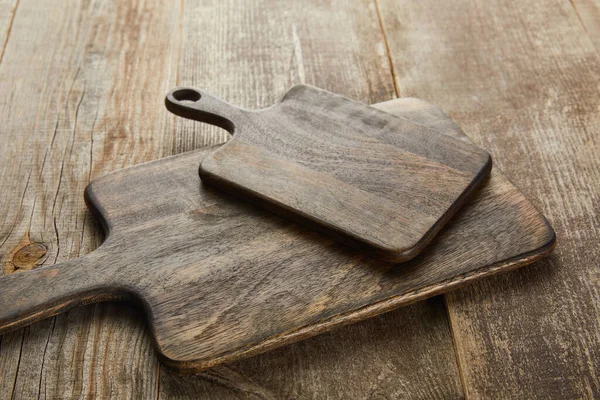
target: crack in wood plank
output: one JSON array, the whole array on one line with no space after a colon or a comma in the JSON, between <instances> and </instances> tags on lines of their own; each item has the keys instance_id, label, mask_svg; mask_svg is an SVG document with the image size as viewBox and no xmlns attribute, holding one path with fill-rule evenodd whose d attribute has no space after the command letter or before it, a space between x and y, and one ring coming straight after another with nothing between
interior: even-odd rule
<instances>
[{"instance_id":1,"label":"crack in wood plank","mask_svg":"<svg viewBox=\"0 0 600 400\"><path fill-rule=\"evenodd\" d=\"M395 67L393 62L389 44L385 27L381 14L381 12L378 0L373 0L375 7L379 24L380 25L381 33L385 46L385 50L387 55L390 71L391 76L393 81L395 94L397 98L401 97L401 92L398 81L396 75Z\"/></svg>"}]
</instances>

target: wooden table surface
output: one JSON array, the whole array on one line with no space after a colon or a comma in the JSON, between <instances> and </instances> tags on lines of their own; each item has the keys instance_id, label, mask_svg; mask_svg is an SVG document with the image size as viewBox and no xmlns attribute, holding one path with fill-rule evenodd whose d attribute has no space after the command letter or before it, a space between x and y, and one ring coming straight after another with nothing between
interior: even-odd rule
<instances>
[{"instance_id":1,"label":"wooden table surface","mask_svg":"<svg viewBox=\"0 0 600 400\"><path fill-rule=\"evenodd\" d=\"M258 108L270 105L295 83L309 83L369 104L401 96L416 96L442 106L479 145L492 153L495 163L549 218L557 232L558 244L552 256L543 262L271 352L195 375L176 374L157 363L140 311L120 303L87 306L0 337L0 398L234 398L385 399L424 398L600 398L600 16L599 0L506 1L458 0L450 4L438 0L220 1L163 0L115 1L0 0L0 260L4 274L63 261L93 251L102 241L99 227L85 209L82 193L89 180L124 167L224 141L225 131L173 117L163 107L164 94L175 85L195 85L243 107Z\"/></svg>"}]
</instances>

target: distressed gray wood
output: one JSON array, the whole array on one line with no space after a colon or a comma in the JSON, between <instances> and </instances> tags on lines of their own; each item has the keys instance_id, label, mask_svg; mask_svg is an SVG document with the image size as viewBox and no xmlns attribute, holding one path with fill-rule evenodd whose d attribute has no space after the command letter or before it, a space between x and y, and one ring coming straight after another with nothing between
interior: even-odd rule
<instances>
[{"instance_id":1,"label":"distressed gray wood","mask_svg":"<svg viewBox=\"0 0 600 400\"><path fill-rule=\"evenodd\" d=\"M102 232L86 209L82 194L89 181L108 172L171 154L173 120L161 105L165 92L176 83L176 69L180 39L178 33L181 11L178 3L160 0L138 1L93 1L18 0L0 66L0 260L4 274L62 262L90 252L102 243ZM131 308L113 304L102 304L78 309L0 337L0 399L120 397L151 398L157 393L158 366L143 319L134 318Z\"/></svg>"},{"instance_id":2,"label":"distressed gray wood","mask_svg":"<svg viewBox=\"0 0 600 400\"><path fill-rule=\"evenodd\" d=\"M168 109L179 116L209 123L227 129L233 136L228 143L204 159L200 167L200 176L204 182L282 215L373 256L387 261L404 262L416 257L458 210L491 169L491 159L488 153L469 143L462 142L426 127L321 89L305 85L295 85L272 107L257 111L240 109L216 98L201 90L192 88L176 88L167 95L165 102Z\"/></svg>"},{"instance_id":3,"label":"distressed gray wood","mask_svg":"<svg viewBox=\"0 0 600 400\"><path fill-rule=\"evenodd\" d=\"M449 7L440 7L437 1L406 2L393 0L379 0L399 86L405 96L419 96L440 105L479 143L493 154L495 163L547 216L555 228L558 239L557 251L547 260L531 268L488 280L446 296L449 314L467 398L600 398L600 283L599 279L600 239L600 164L599 159L600 105L600 60L597 46L599 27L597 4L591 1L456 1Z\"/></svg>"},{"instance_id":4,"label":"distressed gray wood","mask_svg":"<svg viewBox=\"0 0 600 400\"><path fill-rule=\"evenodd\" d=\"M577 18L580 22L585 33L596 48L596 52L600 52L600 1L596 0L571 0L570 3Z\"/></svg>"},{"instance_id":5,"label":"distressed gray wood","mask_svg":"<svg viewBox=\"0 0 600 400\"><path fill-rule=\"evenodd\" d=\"M395 97L377 15L370 1L340 0L293 4L263 0L247 2L228 0L213 2L127 1L20 1L17 23L13 26L5 59L2 83L13 83L26 93L16 102L13 92L5 91L1 136L12 135L0 144L10 145L0 157L4 171L0 204L0 262L6 261L29 227L31 245L45 245L48 253L27 267L51 264L89 252L101 244L102 234L93 217L86 215L82 192L90 177L83 162L93 148L91 179L126 166L224 141L228 134L220 129L171 116L161 105L165 92L177 84L199 85L246 107L263 107L277 100L276 95L295 83L307 81L369 104ZM142 315L120 303L101 303L75 309L52 318L0 337L0 398L10 398L15 384L15 398L121 397L152 398L160 387L160 399L176 396L163 381L174 371L160 367L149 341ZM445 313L439 302L419 303L386 317L371 329L389 332L385 344L364 352L364 365L376 379L353 382L356 393L369 393L386 381L379 393L402 398L418 396L423 382L436 382L430 389L451 398L461 395ZM352 353L344 348L357 348L363 323L339 330L334 337L341 362L333 364L322 352L307 346L293 347L294 364L278 363L278 379L270 383L284 398L290 387L299 387L300 398L315 398L326 386L333 397L335 388L355 377L346 367ZM197 399L197 387L207 380L187 374L186 379L195 383L182 395ZM64 77L80 68L75 91L68 99L62 93L73 81ZM79 170L57 189L57 173L64 162L65 171ZM52 134L58 118L60 122L53 151L43 152L49 145L47 133ZM395 326L411 326L401 335L392 335ZM322 40L340 30L346 32L334 41ZM86 52L87 57L71 56L72 47ZM67 138L76 135L73 158ZM418 362L420 374L415 374L408 360ZM77 125L73 124L74 110L80 101ZM269 353L252 359L261 364ZM85 81L86 95L80 99L79 93ZM57 192L57 206L48 206ZM33 53L25 40L38 49ZM244 381L244 369L238 378ZM43 86L43 94L35 94Z\"/></svg>"},{"instance_id":6,"label":"distressed gray wood","mask_svg":"<svg viewBox=\"0 0 600 400\"><path fill-rule=\"evenodd\" d=\"M236 199L202 185L196 170L203 158L216 149L207 148L171 157L116 172L94 181L86 190L86 201L108 232L106 241L91 254L56 265L9 275L0 279L0 332L8 331L83 303L127 298L140 301L148 315L159 358L171 367L182 370L199 370L278 347L442 292L472 280L530 263L547 255L554 247L554 233L545 219L506 179L496 172L449 226L438 235L426 253L398 268L394 264L377 261ZM396 100L377 106L384 110L396 113ZM415 107L427 108L417 100L404 100ZM447 131L460 135L449 121ZM433 111L432 124L439 122Z\"/></svg>"}]
</instances>

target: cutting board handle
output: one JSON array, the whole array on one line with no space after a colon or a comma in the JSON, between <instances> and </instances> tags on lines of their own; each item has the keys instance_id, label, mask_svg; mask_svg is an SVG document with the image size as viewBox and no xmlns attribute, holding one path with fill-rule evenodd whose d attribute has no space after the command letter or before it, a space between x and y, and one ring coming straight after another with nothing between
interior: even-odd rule
<instances>
[{"instance_id":1,"label":"cutting board handle","mask_svg":"<svg viewBox=\"0 0 600 400\"><path fill-rule=\"evenodd\" d=\"M167 109L174 114L185 118L207 123L218 126L233 134L235 130L236 122L241 120L248 111L238 108L199 89L188 87L179 87L170 91L165 98L165 104Z\"/></svg>"},{"instance_id":2,"label":"cutting board handle","mask_svg":"<svg viewBox=\"0 0 600 400\"><path fill-rule=\"evenodd\" d=\"M0 277L0 302L3 306L0 310L0 334L5 333L81 305L123 298L128 295L127 289L110 284L110 267L105 269L98 262L103 259L92 252L88 255L62 263L21 272L17 272Z\"/></svg>"}]
</instances>

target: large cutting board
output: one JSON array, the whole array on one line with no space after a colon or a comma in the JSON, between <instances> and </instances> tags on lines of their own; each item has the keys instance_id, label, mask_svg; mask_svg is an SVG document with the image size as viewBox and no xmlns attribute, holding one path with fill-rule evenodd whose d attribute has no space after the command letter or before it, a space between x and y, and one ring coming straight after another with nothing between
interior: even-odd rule
<instances>
[{"instance_id":1,"label":"large cutting board","mask_svg":"<svg viewBox=\"0 0 600 400\"><path fill-rule=\"evenodd\" d=\"M472 280L525 265L546 256L554 247L555 235L548 222L518 190L496 170L459 214L437 236L425 252L400 267L373 259L267 212L204 186L197 174L198 164L216 148L207 148L118 171L93 182L86 190L86 200L108 233L105 241L98 249L83 257L59 264L0 277L0 334L82 304L122 298L139 302L145 309L159 358L168 365L179 370L194 371L261 352L440 293ZM380 109L410 118L466 141L459 129L436 108L416 99L400 99L377 105Z\"/></svg>"},{"instance_id":2,"label":"large cutting board","mask_svg":"<svg viewBox=\"0 0 600 400\"><path fill-rule=\"evenodd\" d=\"M253 111L240 109L224 102L198 89L177 87L166 96L167 108L178 115L224 127L234 134L228 143L204 158L200 168L200 175L204 182L250 201L381 259L397 262L406 261L416 256L460 207L468 196L491 170L491 159L488 153L472 144L439 133L421 124L311 86L299 85L289 90L278 104L263 110Z\"/></svg>"}]
</instances>

